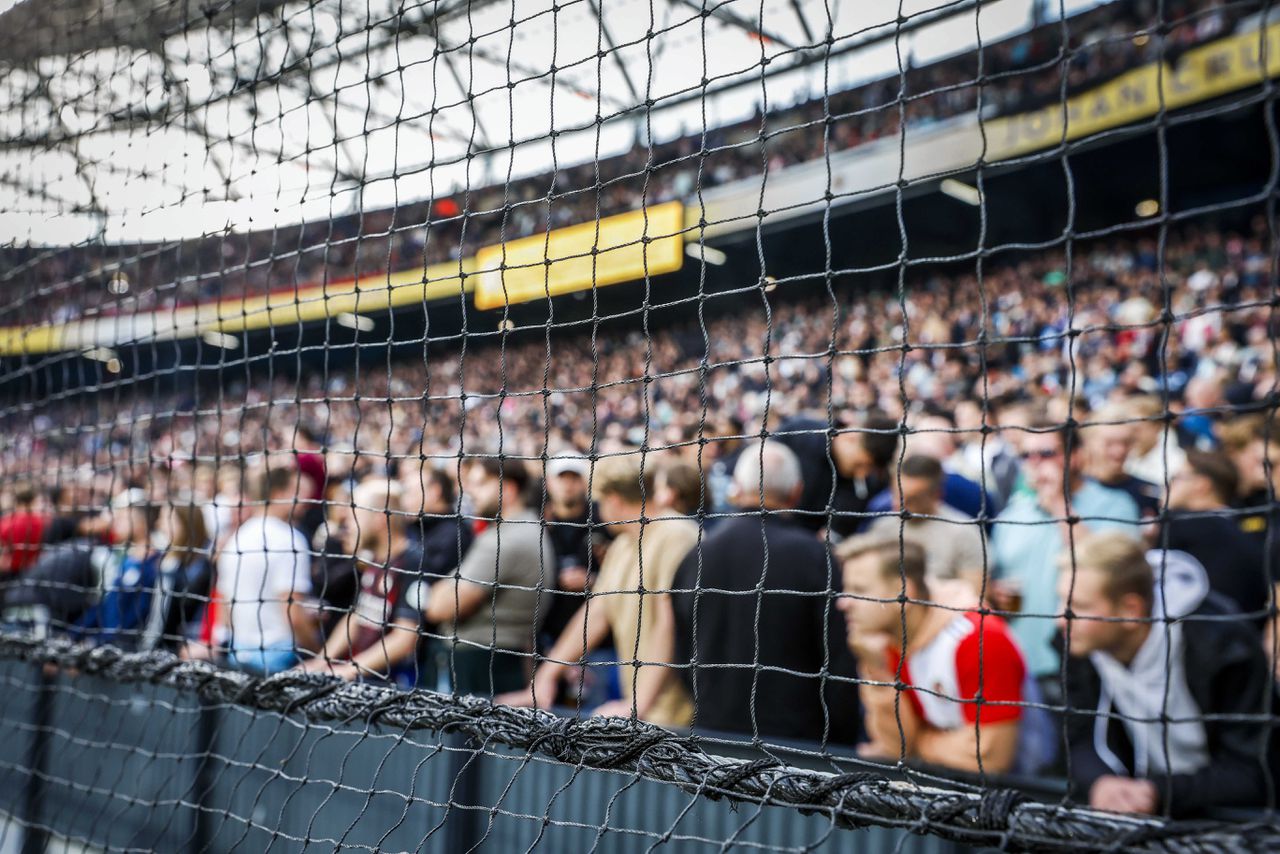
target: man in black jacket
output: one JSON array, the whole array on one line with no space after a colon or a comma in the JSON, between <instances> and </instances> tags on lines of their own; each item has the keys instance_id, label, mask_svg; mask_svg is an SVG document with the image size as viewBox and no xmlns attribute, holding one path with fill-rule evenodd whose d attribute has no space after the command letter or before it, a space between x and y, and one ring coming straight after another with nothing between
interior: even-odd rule
<instances>
[{"instance_id":1,"label":"man in black jacket","mask_svg":"<svg viewBox=\"0 0 1280 854\"><path fill-rule=\"evenodd\" d=\"M1264 798L1264 750L1268 708L1267 667L1255 630L1242 620L1223 619L1234 611L1226 600L1211 592L1204 568L1188 554L1171 551L1147 551L1123 534L1096 534L1078 543L1074 568L1065 564L1058 586L1068 614L1059 620L1070 656L1066 674L1067 718L1071 781L1076 798L1102 810L1186 817L1216 806L1244 807L1260 804Z\"/></svg>"},{"instance_id":2,"label":"man in black jacket","mask_svg":"<svg viewBox=\"0 0 1280 854\"><path fill-rule=\"evenodd\" d=\"M401 483L408 497L405 502L406 510L418 517L411 526L410 535L416 539L423 553L422 570L429 583L451 576L465 557L474 537L470 523L459 514L456 492L456 473L448 468L443 469L430 466L414 467L402 471Z\"/></svg>"},{"instance_id":3,"label":"man in black jacket","mask_svg":"<svg viewBox=\"0 0 1280 854\"><path fill-rule=\"evenodd\" d=\"M782 422L775 433L777 441L791 449L798 459L803 478L803 490L791 506L798 512L795 517L798 524L816 530L829 526L833 540L851 535L863 527L869 502L887 487L898 444L898 422L879 410L872 410L862 413L847 413L834 433L829 425L819 420L805 417L790 418Z\"/></svg>"},{"instance_id":4,"label":"man in black jacket","mask_svg":"<svg viewBox=\"0 0 1280 854\"><path fill-rule=\"evenodd\" d=\"M672 600L676 626L675 662L690 665L681 671L692 690L696 706L694 727L761 737L856 743L861 721L852 656L846 645L844 620L833 604L841 583L839 571L824 543L784 511L794 507L803 489L799 460L791 450L776 440L747 445L734 468L734 503L743 514L724 520L684 559L674 578Z\"/></svg>"},{"instance_id":5,"label":"man in black jacket","mask_svg":"<svg viewBox=\"0 0 1280 854\"><path fill-rule=\"evenodd\" d=\"M1167 503L1170 511L1155 542L1160 547L1188 553L1205 567L1212 590L1232 601L1244 617L1261 629L1269 615L1269 599L1276 573L1280 566L1280 544L1272 543L1269 551L1265 539L1252 536L1241 528L1241 518L1230 510L1237 491L1238 474L1229 457L1222 452L1187 451L1185 464L1170 479Z\"/></svg>"}]
</instances>

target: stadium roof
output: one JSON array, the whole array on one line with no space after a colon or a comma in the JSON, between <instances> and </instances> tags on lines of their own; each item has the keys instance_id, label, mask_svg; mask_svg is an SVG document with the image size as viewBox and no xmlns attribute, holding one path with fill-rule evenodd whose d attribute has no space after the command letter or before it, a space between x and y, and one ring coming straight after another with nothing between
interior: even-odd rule
<instances>
[{"instance_id":1,"label":"stadium roof","mask_svg":"<svg viewBox=\"0 0 1280 854\"><path fill-rule=\"evenodd\" d=\"M369 210L538 173L624 152L638 142L663 140L748 118L763 99L781 106L897 72L900 62L926 63L1011 34L1027 28L1039 0L912 0L728 0L704 4L699 0L436 0L408 6L400 0L254 0L159 0L0 0L0 63L0 244L152 241L321 220L357 209ZM1066 3L1068 14L1097 4L1097 0Z\"/></svg>"}]
</instances>

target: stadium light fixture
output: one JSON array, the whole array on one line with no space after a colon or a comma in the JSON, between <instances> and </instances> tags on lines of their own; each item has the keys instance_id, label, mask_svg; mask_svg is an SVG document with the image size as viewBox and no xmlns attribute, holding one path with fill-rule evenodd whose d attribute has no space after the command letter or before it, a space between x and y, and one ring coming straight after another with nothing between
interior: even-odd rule
<instances>
[{"instance_id":1,"label":"stadium light fixture","mask_svg":"<svg viewBox=\"0 0 1280 854\"><path fill-rule=\"evenodd\" d=\"M1140 217L1145 218L1156 216L1160 211L1160 205L1158 201L1154 199L1146 199L1138 203L1135 208L1135 214Z\"/></svg>"},{"instance_id":2,"label":"stadium light fixture","mask_svg":"<svg viewBox=\"0 0 1280 854\"><path fill-rule=\"evenodd\" d=\"M720 266L726 263L727 259L727 255L722 250L700 243L693 242L686 245L686 254L695 259L701 260L708 264L716 266Z\"/></svg>"},{"instance_id":3,"label":"stadium light fixture","mask_svg":"<svg viewBox=\"0 0 1280 854\"><path fill-rule=\"evenodd\" d=\"M202 341L206 344L213 347L229 350L239 349L240 345L240 339L233 335L215 331L207 331L202 336Z\"/></svg>"},{"instance_id":4,"label":"stadium light fixture","mask_svg":"<svg viewBox=\"0 0 1280 854\"><path fill-rule=\"evenodd\" d=\"M107 286L108 292L114 295L123 295L128 293L130 288L130 283L127 275L123 272L116 272L109 281Z\"/></svg>"},{"instance_id":5,"label":"stadium light fixture","mask_svg":"<svg viewBox=\"0 0 1280 854\"><path fill-rule=\"evenodd\" d=\"M948 178L942 181L939 188L942 193L966 204L978 207L981 203L981 192L975 187L955 179Z\"/></svg>"},{"instance_id":6,"label":"stadium light fixture","mask_svg":"<svg viewBox=\"0 0 1280 854\"><path fill-rule=\"evenodd\" d=\"M118 363L118 354L113 349L106 347L95 347L84 350L82 354L85 358L106 363L110 363L114 361Z\"/></svg>"},{"instance_id":7,"label":"stadium light fixture","mask_svg":"<svg viewBox=\"0 0 1280 854\"><path fill-rule=\"evenodd\" d=\"M342 326L355 330L363 332L367 332L372 331L375 327L375 323L372 318L348 312L339 314L335 318L337 323Z\"/></svg>"}]
</instances>

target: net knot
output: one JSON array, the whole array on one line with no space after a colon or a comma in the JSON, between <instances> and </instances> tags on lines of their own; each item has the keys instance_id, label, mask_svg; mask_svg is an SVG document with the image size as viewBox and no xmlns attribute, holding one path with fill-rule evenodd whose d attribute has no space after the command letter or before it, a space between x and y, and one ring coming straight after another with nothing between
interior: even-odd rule
<instances>
[{"instance_id":1,"label":"net knot","mask_svg":"<svg viewBox=\"0 0 1280 854\"><path fill-rule=\"evenodd\" d=\"M610 750L608 745L584 751L584 757L589 757L592 762L610 768L626 767L651 748L672 738L669 734L654 727L637 725L628 719L624 719L628 725L623 728L626 741Z\"/></svg>"},{"instance_id":2,"label":"net knot","mask_svg":"<svg viewBox=\"0 0 1280 854\"><path fill-rule=\"evenodd\" d=\"M574 730L581 723L570 718L549 717L541 720L542 731L532 739L530 745L531 749L543 750L555 758L565 762L573 761L576 740Z\"/></svg>"},{"instance_id":3,"label":"net knot","mask_svg":"<svg viewBox=\"0 0 1280 854\"><path fill-rule=\"evenodd\" d=\"M977 807L976 823L981 829L1004 829L1008 827L1014 811L1028 799L1026 795L1013 789L994 789L980 795Z\"/></svg>"},{"instance_id":4,"label":"net knot","mask_svg":"<svg viewBox=\"0 0 1280 854\"><path fill-rule=\"evenodd\" d=\"M739 786L743 781L756 776L767 770L779 767L780 762L770 759L761 759L748 762L722 765L716 766L708 770L704 777L704 794L713 799L718 799Z\"/></svg>"},{"instance_id":5,"label":"net knot","mask_svg":"<svg viewBox=\"0 0 1280 854\"><path fill-rule=\"evenodd\" d=\"M835 793L839 792L842 800L848 789L856 788L868 783L882 783L886 781L885 776L872 772L853 772L832 776L809 787L809 793L814 801L824 801L830 799Z\"/></svg>"}]
</instances>

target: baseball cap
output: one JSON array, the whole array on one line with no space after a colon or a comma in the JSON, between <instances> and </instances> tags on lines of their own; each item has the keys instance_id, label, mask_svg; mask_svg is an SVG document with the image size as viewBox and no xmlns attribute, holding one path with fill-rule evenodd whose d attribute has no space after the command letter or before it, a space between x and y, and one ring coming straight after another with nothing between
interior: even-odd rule
<instances>
[{"instance_id":1,"label":"baseball cap","mask_svg":"<svg viewBox=\"0 0 1280 854\"><path fill-rule=\"evenodd\" d=\"M575 474L584 479L588 478L590 468L588 461L579 457L559 456L548 460L547 467L547 476L552 479L567 473Z\"/></svg>"}]
</instances>

